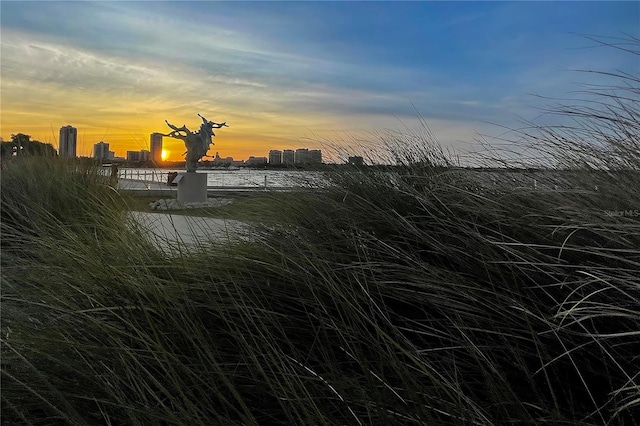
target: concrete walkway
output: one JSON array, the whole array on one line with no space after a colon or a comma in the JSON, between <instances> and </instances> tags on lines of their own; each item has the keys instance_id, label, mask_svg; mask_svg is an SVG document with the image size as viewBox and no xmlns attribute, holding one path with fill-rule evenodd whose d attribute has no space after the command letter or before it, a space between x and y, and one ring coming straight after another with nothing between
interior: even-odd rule
<instances>
[{"instance_id":1,"label":"concrete walkway","mask_svg":"<svg viewBox=\"0 0 640 426\"><path fill-rule=\"evenodd\" d=\"M252 235L250 225L239 221L165 213L130 212L134 227L147 235L150 241L169 254L178 251L191 250L212 245L217 245L251 239Z\"/></svg>"}]
</instances>

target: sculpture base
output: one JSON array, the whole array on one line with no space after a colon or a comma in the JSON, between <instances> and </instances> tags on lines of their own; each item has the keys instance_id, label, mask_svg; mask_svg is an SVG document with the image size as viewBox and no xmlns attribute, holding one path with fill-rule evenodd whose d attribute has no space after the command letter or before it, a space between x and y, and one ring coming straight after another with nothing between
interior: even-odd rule
<instances>
[{"instance_id":1,"label":"sculpture base","mask_svg":"<svg viewBox=\"0 0 640 426\"><path fill-rule=\"evenodd\" d=\"M180 173L174 181L178 181L177 196L178 201L182 203L199 202L207 202L207 173Z\"/></svg>"}]
</instances>

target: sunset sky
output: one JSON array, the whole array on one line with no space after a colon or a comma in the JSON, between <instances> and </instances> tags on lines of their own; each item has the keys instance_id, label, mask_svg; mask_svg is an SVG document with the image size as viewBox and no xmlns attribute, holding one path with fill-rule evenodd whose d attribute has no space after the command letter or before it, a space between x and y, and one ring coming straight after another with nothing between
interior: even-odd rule
<instances>
[{"instance_id":1,"label":"sunset sky","mask_svg":"<svg viewBox=\"0 0 640 426\"><path fill-rule=\"evenodd\" d=\"M1 1L1 124L0 135L7 141L12 133L25 132L35 139L57 145L59 127L70 124L78 128L78 155L90 155L93 144L103 139L119 157L129 150L149 149L149 133L170 131L163 120L197 130L200 113L214 122L228 121L229 127L218 130L211 152L246 160L249 155L266 156L269 150L303 147L328 149L326 143L346 144L357 139L364 146L382 132L416 126L419 111L441 144L459 151L472 149L475 134L497 135L524 120L543 119L538 108L550 102L540 97L568 97L584 83L597 83L600 76L577 71L590 70L639 72L638 57L599 45L584 36L593 35L615 43L616 38L640 37L640 2L157 2L149 1L47 2ZM181 141L164 138L172 160L179 160L185 149Z\"/></svg>"}]
</instances>

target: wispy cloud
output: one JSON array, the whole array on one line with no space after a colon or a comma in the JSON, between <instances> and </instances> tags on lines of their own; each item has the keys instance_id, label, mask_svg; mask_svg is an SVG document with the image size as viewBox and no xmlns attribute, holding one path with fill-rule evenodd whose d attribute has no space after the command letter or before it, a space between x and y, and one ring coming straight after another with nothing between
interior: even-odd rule
<instances>
[{"instance_id":1,"label":"wispy cloud","mask_svg":"<svg viewBox=\"0 0 640 426\"><path fill-rule=\"evenodd\" d=\"M584 4L581 8L563 4L479 3L348 3L118 2L42 2L34 9L32 4L2 2L2 131L19 131L24 127L51 134L50 127L70 123L87 128L113 128L111 135L131 133L138 136L154 130L167 118L181 123L194 118L196 112L211 113L233 122L233 141L255 146L258 140L294 144L308 132L372 130L396 126L399 120L412 123L418 110L449 141L471 133L470 128L486 129L486 123L513 124L519 116L535 116L538 99L529 95L562 96L579 78L565 70L600 66L604 56L608 65L624 67L630 64L615 54L573 49L581 38L568 32L586 31L595 23L600 31L627 31L635 35L633 9L623 5ZM131 143L124 137L115 146Z\"/></svg>"}]
</instances>

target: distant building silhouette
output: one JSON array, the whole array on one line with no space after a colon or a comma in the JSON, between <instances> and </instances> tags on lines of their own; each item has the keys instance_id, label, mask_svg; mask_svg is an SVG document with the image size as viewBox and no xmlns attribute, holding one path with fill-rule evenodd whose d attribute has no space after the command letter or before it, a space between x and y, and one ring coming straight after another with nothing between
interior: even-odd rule
<instances>
[{"instance_id":1,"label":"distant building silhouette","mask_svg":"<svg viewBox=\"0 0 640 426\"><path fill-rule=\"evenodd\" d=\"M234 160L233 157L224 157L224 158L219 156L219 152L216 152L215 156L212 161L211 161L213 165L218 165L216 166L224 165L233 166L235 167L244 165L244 161L240 160Z\"/></svg>"},{"instance_id":2,"label":"distant building silhouette","mask_svg":"<svg viewBox=\"0 0 640 426\"><path fill-rule=\"evenodd\" d=\"M150 153L151 159L156 163L162 162L163 138L163 134L155 132L150 134Z\"/></svg>"},{"instance_id":3,"label":"distant building silhouette","mask_svg":"<svg viewBox=\"0 0 640 426\"><path fill-rule=\"evenodd\" d=\"M300 148L295 151L295 155L294 159L295 164L318 164L322 163L322 155L321 150L310 150L306 148Z\"/></svg>"},{"instance_id":4,"label":"distant building silhouette","mask_svg":"<svg viewBox=\"0 0 640 426\"><path fill-rule=\"evenodd\" d=\"M150 152L146 150L143 150L139 151L127 151L126 156L126 160L130 162L135 162L148 161L150 158Z\"/></svg>"},{"instance_id":5,"label":"distant building silhouette","mask_svg":"<svg viewBox=\"0 0 640 426\"><path fill-rule=\"evenodd\" d=\"M296 148L294 160L295 164L305 164L309 162L309 150L306 148L298 148L297 150Z\"/></svg>"},{"instance_id":6,"label":"distant building silhouette","mask_svg":"<svg viewBox=\"0 0 640 426\"><path fill-rule=\"evenodd\" d=\"M106 160L113 159L113 154L109 149L109 143L101 141L93 145L93 158L102 160Z\"/></svg>"},{"instance_id":7,"label":"distant building silhouette","mask_svg":"<svg viewBox=\"0 0 640 426\"><path fill-rule=\"evenodd\" d=\"M322 162L322 155L321 150L320 150L314 149L316 150L310 150L309 153L309 162L315 164L321 164Z\"/></svg>"},{"instance_id":8,"label":"distant building silhouette","mask_svg":"<svg viewBox=\"0 0 640 426\"><path fill-rule=\"evenodd\" d=\"M269 153L269 164L274 165L278 165L282 164L283 160L282 159L282 151L278 150L270 150Z\"/></svg>"},{"instance_id":9,"label":"distant building silhouette","mask_svg":"<svg viewBox=\"0 0 640 426\"><path fill-rule=\"evenodd\" d=\"M285 149L282 154L282 162L283 164L292 165L295 163L295 151L294 151L290 149Z\"/></svg>"},{"instance_id":10,"label":"distant building silhouette","mask_svg":"<svg viewBox=\"0 0 640 426\"><path fill-rule=\"evenodd\" d=\"M243 163L247 166L263 166L267 164L267 157L257 157L251 156Z\"/></svg>"},{"instance_id":11,"label":"distant building silhouette","mask_svg":"<svg viewBox=\"0 0 640 426\"><path fill-rule=\"evenodd\" d=\"M76 157L77 143L77 128L70 125L60 127L59 136L59 155L62 157Z\"/></svg>"}]
</instances>

